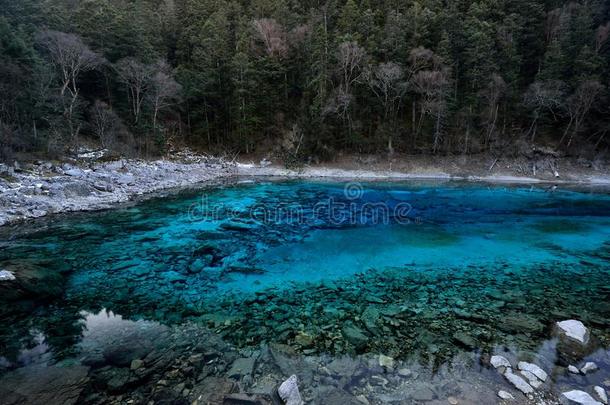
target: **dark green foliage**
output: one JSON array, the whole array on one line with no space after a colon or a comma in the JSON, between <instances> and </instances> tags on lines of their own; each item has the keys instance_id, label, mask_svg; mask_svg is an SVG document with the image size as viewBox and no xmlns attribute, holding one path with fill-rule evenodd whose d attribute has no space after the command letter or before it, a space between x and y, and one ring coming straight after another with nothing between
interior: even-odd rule
<instances>
[{"instance_id":1,"label":"dark green foliage","mask_svg":"<svg viewBox=\"0 0 610 405\"><path fill-rule=\"evenodd\" d=\"M15 152L49 150L61 131L67 109L62 92L61 72L35 38L44 29L74 34L106 62L78 76L73 99L78 106L77 134L98 141L100 128L120 129L111 143L121 150L119 139L131 139L140 153L155 155L178 143L217 151L293 153L285 148L286 140L299 133L299 158L332 157L336 151L377 152L393 149L407 152L464 153L496 149L500 154L523 138L576 152L593 144L598 151L605 149L604 135L610 125L610 114L605 103L610 78L610 3L602 1L485 0L444 2L437 0L331 0L326 2L283 0L47 0L0 0L0 126L3 158ZM403 72L399 88L388 92L396 100L381 100L379 94L379 66L389 63ZM342 43L356 43L366 54L353 65L356 79L345 87L346 65L339 54ZM121 61L131 57L145 73L138 96L120 74ZM171 93L159 101L158 73L163 62L170 66L163 73ZM105 105L103 117L114 121L100 123L91 112L94 105ZM592 100L583 99L583 88L601 89ZM426 57L413 59L415 48Z\"/></svg>"}]
</instances>

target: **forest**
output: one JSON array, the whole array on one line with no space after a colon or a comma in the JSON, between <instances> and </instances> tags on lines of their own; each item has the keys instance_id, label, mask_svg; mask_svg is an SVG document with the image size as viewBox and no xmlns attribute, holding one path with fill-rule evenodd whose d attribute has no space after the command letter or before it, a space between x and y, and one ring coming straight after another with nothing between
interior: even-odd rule
<instances>
[{"instance_id":1,"label":"forest","mask_svg":"<svg viewBox=\"0 0 610 405\"><path fill-rule=\"evenodd\" d=\"M96 145L123 156L154 157L183 146L222 154L278 153L296 161L331 158L339 153L475 154L479 153L512 154L536 144L573 156L600 156L609 147L610 111L608 100L610 80L610 2L602 0L561 1L557 0L326 0L0 0L0 159L8 161L22 155L56 158L76 153L82 145Z\"/></svg>"}]
</instances>

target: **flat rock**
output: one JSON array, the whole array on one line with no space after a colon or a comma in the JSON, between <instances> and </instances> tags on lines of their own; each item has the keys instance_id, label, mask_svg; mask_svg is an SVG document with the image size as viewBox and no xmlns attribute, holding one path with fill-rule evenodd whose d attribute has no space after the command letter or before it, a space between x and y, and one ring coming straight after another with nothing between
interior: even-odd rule
<instances>
[{"instance_id":1,"label":"flat rock","mask_svg":"<svg viewBox=\"0 0 610 405\"><path fill-rule=\"evenodd\" d=\"M536 389L540 387L542 385L542 381L536 377L533 373L529 372L530 371L521 370L520 373L527 379L529 384L534 388Z\"/></svg>"},{"instance_id":2,"label":"flat rock","mask_svg":"<svg viewBox=\"0 0 610 405\"><path fill-rule=\"evenodd\" d=\"M522 361L518 363L518 365L519 370L521 370L529 372L536 376L536 377L542 381L546 381L547 377L548 377L547 373L538 366L532 363L524 362Z\"/></svg>"},{"instance_id":3,"label":"flat rock","mask_svg":"<svg viewBox=\"0 0 610 405\"><path fill-rule=\"evenodd\" d=\"M429 387L423 386L416 389L411 393L411 397L413 400L420 401L432 401L435 397L435 393Z\"/></svg>"},{"instance_id":4,"label":"flat rock","mask_svg":"<svg viewBox=\"0 0 610 405\"><path fill-rule=\"evenodd\" d=\"M191 389L191 398L201 404L223 404L224 397L237 391L237 384L232 380L227 378L211 377L207 377Z\"/></svg>"},{"instance_id":5,"label":"flat rock","mask_svg":"<svg viewBox=\"0 0 610 405\"><path fill-rule=\"evenodd\" d=\"M563 398L564 397L573 403L583 405L604 405L600 402L595 400L592 396L585 392L580 390L574 390L562 393Z\"/></svg>"},{"instance_id":6,"label":"flat rock","mask_svg":"<svg viewBox=\"0 0 610 405\"><path fill-rule=\"evenodd\" d=\"M535 391L522 377L512 373L513 371L507 370L504 375L507 380L520 391L525 394L529 394Z\"/></svg>"},{"instance_id":7,"label":"flat rock","mask_svg":"<svg viewBox=\"0 0 610 405\"><path fill-rule=\"evenodd\" d=\"M511 362L510 364L509 360L502 356L498 355L495 355L491 357L490 362L493 367L497 369L497 368L502 367L510 368L511 366Z\"/></svg>"},{"instance_id":8,"label":"flat rock","mask_svg":"<svg viewBox=\"0 0 610 405\"><path fill-rule=\"evenodd\" d=\"M587 344L589 337L589 332L582 322L577 320L564 320L566 321L557 322L556 325L560 335L566 336L568 338L582 344Z\"/></svg>"},{"instance_id":9,"label":"flat rock","mask_svg":"<svg viewBox=\"0 0 610 405\"><path fill-rule=\"evenodd\" d=\"M362 330L354 326L346 325L342 330L344 338L358 349L360 349L366 346L368 342L368 337L364 334Z\"/></svg>"}]
</instances>

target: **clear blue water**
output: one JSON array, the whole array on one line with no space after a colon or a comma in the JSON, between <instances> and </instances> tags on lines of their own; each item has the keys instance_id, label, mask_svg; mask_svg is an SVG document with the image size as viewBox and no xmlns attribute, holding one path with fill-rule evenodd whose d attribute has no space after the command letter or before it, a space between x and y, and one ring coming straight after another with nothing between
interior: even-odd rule
<instances>
[{"instance_id":1,"label":"clear blue water","mask_svg":"<svg viewBox=\"0 0 610 405\"><path fill-rule=\"evenodd\" d=\"M581 319L591 330L603 354L610 344L610 196L606 191L465 183L359 183L300 181L252 181L247 179L217 187L186 191L103 212L62 215L0 230L0 268L14 272L18 284L0 283L3 304L0 308L0 365L7 369L19 368L41 357L51 363L80 354L96 315L109 312L131 322L151 321L166 326L193 323L209 329L236 347L256 347L263 343L284 343L305 354L328 355L385 353L399 359L441 363L460 352L489 352L501 345L532 351L551 338L554 321L572 318ZM354 329L364 336L364 342L353 338Z\"/></svg>"}]
</instances>

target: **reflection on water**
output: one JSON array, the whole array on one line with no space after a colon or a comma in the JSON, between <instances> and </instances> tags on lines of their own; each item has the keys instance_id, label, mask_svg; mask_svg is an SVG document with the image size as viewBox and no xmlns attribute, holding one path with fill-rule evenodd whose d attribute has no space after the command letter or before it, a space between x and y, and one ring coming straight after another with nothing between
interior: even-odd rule
<instances>
[{"instance_id":1,"label":"reflection on water","mask_svg":"<svg viewBox=\"0 0 610 405\"><path fill-rule=\"evenodd\" d=\"M510 391L521 401L527 400L488 364L490 355L500 352L513 363L524 360L540 365L551 377L535 395L552 401L562 390L609 385L610 355L610 197L602 193L445 184L370 183L346 192L342 183L253 182L199 192L189 192L107 212L71 215L59 221L42 220L19 228L1 230L0 268L14 272L17 282L0 284L0 371L0 394L16 403L30 395L9 387L35 393L42 380L69 396L60 400L104 403L125 395L137 402L154 397L161 401L215 400L211 394L240 390L262 395L295 372L308 399L333 398L323 403L340 403L361 396L372 402L446 401L451 395L464 403L496 403L498 389ZM579 353L561 347L553 336L554 322L572 318L583 320L595 338ZM568 374L567 365L581 366L591 359L600 369L589 376ZM333 209L318 209L320 201L332 201ZM78 381L67 388L57 381ZM409 208L397 214L400 204Z\"/></svg>"}]
</instances>

